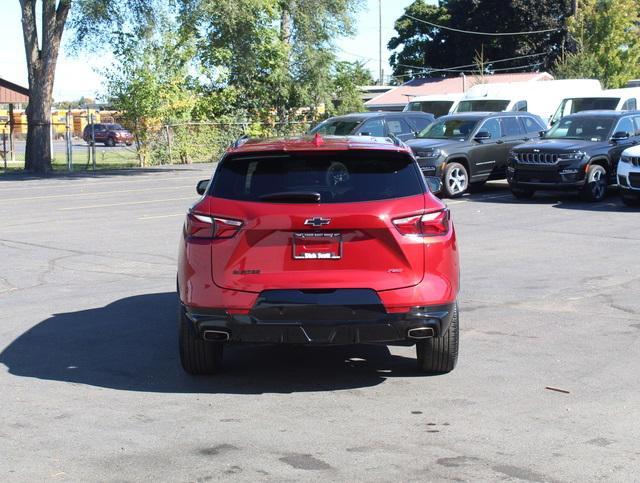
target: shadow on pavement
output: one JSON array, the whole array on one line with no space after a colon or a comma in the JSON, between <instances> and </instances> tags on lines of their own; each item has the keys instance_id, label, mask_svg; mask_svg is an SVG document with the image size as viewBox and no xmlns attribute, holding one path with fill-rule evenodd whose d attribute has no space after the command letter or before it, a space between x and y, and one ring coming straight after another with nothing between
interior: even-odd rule
<instances>
[{"instance_id":1,"label":"shadow on pavement","mask_svg":"<svg viewBox=\"0 0 640 483\"><path fill-rule=\"evenodd\" d=\"M484 187L476 189L461 199L470 202L478 202L496 204L546 205L550 205L554 208L561 209L600 212L615 212L638 211L638 207L626 207L618 195L616 188L610 187L609 192L604 200L600 202L593 202L583 201L577 192L549 191L537 191L535 195L532 199L524 200L517 199L511 195L507 185L503 183L499 184L487 183Z\"/></svg>"},{"instance_id":2,"label":"shadow on pavement","mask_svg":"<svg viewBox=\"0 0 640 483\"><path fill-rule=\"evenodd\" d=\"M179 363L177 345L177 304L175 292L126 297L104 307L74 312L56 314L35 326L14 340L0 355L0 362L6 365L11 375L77 383L122 390L156 392L253 394L338 390L373 386L382 383L386 378L419 376L415 369L415 359L391 355L386 346L312 347L228 347L225 353L225 369L221 374L207 377L192 377L183 372Z\"/></svg>"}]
</instances>

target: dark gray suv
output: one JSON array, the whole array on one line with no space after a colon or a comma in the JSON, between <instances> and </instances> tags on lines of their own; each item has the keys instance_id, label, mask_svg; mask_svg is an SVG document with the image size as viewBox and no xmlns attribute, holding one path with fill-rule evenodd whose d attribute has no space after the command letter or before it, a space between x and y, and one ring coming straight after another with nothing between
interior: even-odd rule
<instances>
[{"instance_id":1,"label":"dark gray suv","mask_svg":"<svg viewBox=\"0 0 640 483\"><path fill-rule=\"evenodd\" d=\"M366 113L357 113L329 118L310 130L309 134L318 133L323 136L328 135L361 135L379 137L396 137L402 141L406 141L413 138L436 118L431 114L420 112L368 112Z\"/></svg>"},{"instance_id":2,"label":"dark gray suv","mask_svg":"<svg viewBox=\"0 0 640 483\"><path fill-rule=\"evenodd\" d=\"M470 185L480 185L491 179L502 179L506 177L506 169L510 152L515 146L539 137L540 131L547 129L544 121L538 116L525 112L506 112L488 113L474 112L450 115L439 118L407 143L413 151L425 176L435 176L443 178L443 193L450 197L457 197L466 192Z\"/></svg>"}]
</instances>

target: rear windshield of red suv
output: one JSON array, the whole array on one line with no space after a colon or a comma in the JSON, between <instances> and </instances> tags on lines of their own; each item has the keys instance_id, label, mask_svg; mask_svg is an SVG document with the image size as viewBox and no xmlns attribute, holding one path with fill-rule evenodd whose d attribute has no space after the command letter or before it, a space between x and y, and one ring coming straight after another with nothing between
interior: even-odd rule
<instances>
[{"instance_id":1,"label":"rear windshield of red suv","mask_svg":"<svg viewBox=\"0 0 640 483\"><path fill-rule=\"evenodd\" d=\"M371 201L411 196L423 193L425 189L419 172L413 160L405 154L369 151L332 153L295 153L284 155L268 155L235 157L224 159L218 167L210 195L221 198L248 201L294 203L337 203Z\"/></svg>"}]
</instances>

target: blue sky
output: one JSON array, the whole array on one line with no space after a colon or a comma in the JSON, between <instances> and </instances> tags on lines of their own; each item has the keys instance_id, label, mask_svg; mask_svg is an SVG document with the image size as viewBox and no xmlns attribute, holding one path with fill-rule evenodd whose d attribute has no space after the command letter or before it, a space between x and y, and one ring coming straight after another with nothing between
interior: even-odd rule
<instances>
[{"instance_id":1,"label":"blue sky","mask_svg":"<svg viewBox=\"0 0 640 483\"><path fill-rule=\"evenodd\" d=\"M99 73L109 61L109 57L90 55L70 56L65 54L64 43L58 63L54 88L54 100L75 100L82 96L94 97L101 88L102 78ZM3 20L2 25L2 36L0 52L0 77L27 87L27 75L21 26L19 2L15 0L0 0L0 16ZM352 61L361 60L371 70L374 78L378 78L378 0L365 0L363 8L359 14L356 22L357 34L351 38L342 38L337 41L339 59ZM383 69L386 76L391 73L387 60L390 54L386 49L386 44L395 33L393 26L396 19L404 12L404 8L412 3L412 0L382 0Z\"/></svg>"}]
</instances>

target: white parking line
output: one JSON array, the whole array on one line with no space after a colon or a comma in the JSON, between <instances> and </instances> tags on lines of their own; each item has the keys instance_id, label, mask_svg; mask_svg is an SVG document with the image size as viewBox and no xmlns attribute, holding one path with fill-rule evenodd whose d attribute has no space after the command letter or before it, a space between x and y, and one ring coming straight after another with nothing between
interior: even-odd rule
<instances>
[{"instance_id":1,"label":"white parking line","mask_svg":"<svg viewBox=\"0 0 640 483\"><path fill-rule=\"evenodd\" d=\"M114 203L94 205L78 206L62 208L59 208L59 211L64 211L79 210L101 208L121 206L134 205L168 202L169 201L175 201L190 200L194 201L198 198L194 196L189 197L173 198L168 198L155 200L151 200L131 202Z\"/></svg>"},{"instance_id":2,"label":"white parking line","mask_svg":"<svg viewBox=\"0 0 640 483\"><path fill-rule=\"evenodd\" d=\"M185 213L173 214L163 215L151 216L147 216L139 217L138 220L144 220L157 219L173 217L178 217L178 216L182 217L186 216L186 211Z\"/></svg>"},{"instance_id":3,"label":"white parking line","mask_svg":"<svg viewBox=\"0 0 640 483\"><path fill-rule=\"evenodd\" d=\"M3 199L2 202L13 201L22 201L39 200L65 198L83 196L96 196L112 194L133 193L137 193L153 191L173 190L176 189L192 188L192 185L178 185L180 186L161 187L137 189L126 190L104 191L85 192L54 195L50 195L30 197L22 197Z\"/></svg>"}]
</instances>

